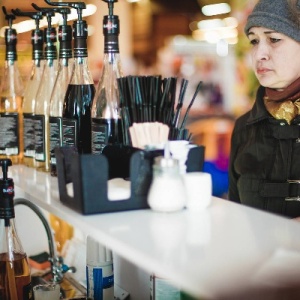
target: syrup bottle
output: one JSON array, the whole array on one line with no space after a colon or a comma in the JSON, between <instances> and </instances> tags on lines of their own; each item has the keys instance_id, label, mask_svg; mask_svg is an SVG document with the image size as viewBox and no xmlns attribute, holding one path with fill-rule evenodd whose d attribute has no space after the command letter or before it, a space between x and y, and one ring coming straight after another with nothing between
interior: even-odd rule
<instances>
[{"instance_id":1,"label":"syrup bottle","mask_svg":"<svg viewBox=\"0 0 300 300\"><path fill-rule=\"evenodd\" d=\"M87 154L91 153L91 110L92 102L95 92L94 84L89 69L88 62L87 39L88 34L86 21L82 19L82 10L86 8L85 2L61 2L64 4L77 10L78 19L73 24L73 29L74 47L73 51L74 59L74 67L66 93L64 100L63 113L63 145L77 147L78 153ZM50 0L46 2L50 5Z\"/></svg>"},{"instance_id":2,"label":"syrup bottle","mask_svg":"<svg viewBox=\"0 0 300 300\"><path fill-rule=\"evenodd\" d=\"M57 176L56 167L55 148L62 146L62 118L64 98L66 93L74 65L72 61L72 27L67 24L67 16L72 11L68 8L60 8L59 13L62 14L63 20L63 24L59 26L58 30L59 46L59 62L58 71L54 86L52 92L50 100L49 125L50 134L50 171L52 176Z\"/></svg>"},{"instance_id":3,"label":"syrup bottle","mask_svg":"<svg viewBox=\"0 0 300 300\"><path fill-rule=\"evenodd\" d=\"M13 203L14 195L14 183L12 179L7 177L8 167L12 165L12 161L9 159L0 159L0 164L2 168L3 176L0 180L0 234L1 238L0 249L0 300L29 300L33 299L33 296L31 282L30 269L26 254L23 249L16 230L15 222L14 201Z\"/></svg>"},{"instance_id":4,"label":"syrup bottle","mask_svg":"<svg viewBox=\"0 0 300 300\"><path fill-rule=\"evenodd\" d=\"M119 0L102 0L108 3L109 11L108 15L104 16L103 21L104 47L104 57L102 74L97 87L95 96L93 100L92 111L92 153L97 154L101 154L105 145L122 144L122 130L119 106L119 93L117 79L122 76L121 61L119 51L119 42L118 37L120 32L119 17L113 14L113 4Z\"/></svg>"},{"instance_id":5,"label":"syrup bottle","mask_svg":"<svg viewBox=\"0 0 300 300\"><path fill-rule=\"evenodd\" d=\"M13 163L22 163L23 155L23 146L22 135L23 130L22 111L22 105L24 90L22 81L17 64L17 53L16 49L17 41L17 32L12 26L13 21L16 17L12 14L8 14L4 6L2 8L6 19L8 22L8 26L5 30L6 58L5 67L3 80L1 84L0 93L0 158L10 158Z\"/></svg>"},{"instance_id":6,"label":"syrup bottle","mask_svg":"<svg viewBox=\"0 0 300 300\"><path fill-rule=\"evenodd\" d=\"M57 38L56 29L51 23L56 11L54 8L41 8L34 4L32 4L35 9L42 12L43 15L47 17L48 26L44 30L45 50L44 50L46 62L40 85L36 96L34 129L35 133L35 166L37 170L47 172L50 170L49 145L49 113L50 99L57 74L58 65L56 44Z\"/></svg>"},{"instance_id":7,"label":"syrup bottle","mask_svg":"<svg viewBox=\"0 0 300 300\"><path fill-rule=\"evenodd\" d=\"M17 8L16 10L12 10L15 15L20 16L26 16L34 20L36 24L36 28L32 32L31 36L32 50L32 66L29 80L27 83L24 95L23 104L23 135L24 155L23 162L26 166L30 167L34 167L35 159L35 144L34 121L35 104L36 100L36 96L41 80L44 69L45 63L44 65L43 48L44 44L43 31L39 27L40 21L43 17L41 12L23 12Z\"/></svg>"}]
</instances>

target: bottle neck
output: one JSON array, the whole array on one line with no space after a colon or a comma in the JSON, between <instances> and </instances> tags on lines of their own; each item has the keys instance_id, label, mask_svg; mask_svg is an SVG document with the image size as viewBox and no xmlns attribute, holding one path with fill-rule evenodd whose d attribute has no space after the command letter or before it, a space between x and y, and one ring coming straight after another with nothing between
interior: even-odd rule
<instances>
[{"instance_id":1,"label":"bottle neck","mask_svg":"<svg viewBox=\"0 0 300 300\"><path fill-rule=\"evenodd\" d=\"M113 53L109 52L111 53L105 53L103 59L103 74L106 72L111 72L113 75L114 73L113 77L118 78L122 77L122 70L120 54L118 53Z\"/></svg>"},{"instance_id":2,"label":"bottle neck","mask_svg":"<svg viewBox=\"0 0 300 300\"><path fill-rule=\"evenodd\" d=\"M43 64L44 60L39 59L35 59L34 61L34 65L36 68L40 68Z\"/></svg>"},{"instance_id":3,"label":"bottle neck","mask_svg":"<svg viewBox=\"0 0 300 300\"><path fill-rule=\"evenodd\" d=\"M104 52L104 57L103 59L106 63L113 64L121 61L120 56L121 55L117 52L106 52L105 54Z\"/></svg>"},{"instance_id":4,"label":"bottle neck","mask_svg":"<svg viewBox=\"0 0 300 300\"><path fill-rule=\"evenodd\" d=\"M70 84L74 84L78 85L85 84L93 84L93 80L89 70L88 62L88 58L86 57L74 57L74 66L72 75L70 80Z\"/></svg>"},{"instance_id":5,"label":"bottle neck","mask_svg":"<svg viewBox=\"0 0 300 300\"><path fill-rule=\"evenodd\" d=\"M46 67L49 68L56 68L57 66L57 59L54 59L50 58L46 60L47 64L46 62Z\"/></svg>"},{"instance_id":6,"label":"bottle neck","mask_svg":"<svg viewBox=\"0 0 300 300\"><path fill-rule=\"evenodd\" d=\"M17 65L15 60L6 60L6 65L7 67L12 66L16 66Z\"/></svg>"},{"instance_id":7,"label":"bottle neck","mask_svg":"<svg viewBox=\"0 0 300 300\"><path fill-rule=\"evenodd\" d=\"M70 64L72 60L71 58L62 57L64 58L60 58L59 61L60 66L65 67L69 67Z\"/></svg>"},{"instance_id":8,"label":"bottle neck","mask_svg":"<svg viewBox=\"0 0 300 300\"><path fill-rule=\"evenodd\" d=\"M104 40L104 53L119 53L119 45L118 36L116 35L105 35Z\"/></svg>"},{"instance_id":9,"label":"bottle neck","mask_svg":"<svg viewBox=\"0 0 300 300\"><path fill-rule=\"evenodd\" d=\"M7 28L5 31L5 35L6 51L6 60L17 60L17 52L16 48L17 42L17 33L15 29L11 28Z\"/></svg>"},{"instance_id":10,"label":"bottle neck","mask_svg":"<svg viewBox=\"0 0 300 300\"><path fill-rule=\"evenodd\" d=\"M72 58L72 27L69 25L63 25L59 26L58 34L59 42L59 57L60 59L65 58Z\"/></svg>"},{"instance_id":11,"label":"bottle neck","mask_svg":"<svg viewBox=\"0 0 300 300\"><path fill-rule=\"evenodd\" d=\"M18 236L15 223L15 219L13 218L11 219L0 219L0 235L2 238L0 245L0 252L2 256L1 259L8 261L13 261L20 258L20 255L23 256L25 255L21 242Z\"/></svg>"},{"instance_id":12,"label":"bottle neck","mask_svg":"<svg viewBox=\"0 0 300 300\"><path fill-rule=\"evenodd\" d=\"M82 20L78 20L74 22L73 27L74 47L74 58L84 58L88 57L87 44L87 40L88 32L87 25L86 21Z\"/></svg>"}]
</instances>

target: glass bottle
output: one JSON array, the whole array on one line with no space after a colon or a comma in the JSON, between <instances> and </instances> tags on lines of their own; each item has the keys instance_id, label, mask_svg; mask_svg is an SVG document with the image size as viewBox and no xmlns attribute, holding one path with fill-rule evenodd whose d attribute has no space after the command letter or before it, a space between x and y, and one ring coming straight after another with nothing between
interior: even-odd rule
<instances>
[{"instance_id":1,"label":"glass bottle","mask_svg":"<svg viewBox=\"0 0 300 300\"><path fill-rule=\"evenodd\" d=\"M118 144L122 143L122 128L119 107L119 93L117 79L122 76L121 63L118 38L120 31L119 20L118 16L113 15L113 4L117 0L102 0L108 3L109 7L109 15L104 16L103 23L104 45L104 57L102 74L99 81L93 101L92 110L92 154L100 154L106 145Z\"/></svg>"},{"instance_id":2,"label":"glass bottle","mask_svg":"<svg viewBox=\"0 0 300 300\"><path fill-rule=\"evenodd\" d=\"M35 134L35 166L37 170L48 172L50 169L49 146L49 113L50 99L57 74L58 65L57 58L57 50L56 45L57 37L55 28L51 26L51 19L54 15L54 11L51 9L42 9L43 14L47 16L48 26L44 31L44 37L46 45L45 48L45 68L42 76L41 83L38 89L35 106L35 122L34 126Z\"/></svg>"},{"instance_id":3,"label":"glass bottle","mask_svg":"<svg viewBox=\"0 0 300 300\"><path fill-rule=\"evenodd\" d=\"M43 31L39 27L39 22L43 17L41 12L23 12L18 9L12 11L14 14L20 16L26 16L31 18L35 20L36 24L36 28L32 31L31 35L32 51L32 66L29 80L28 80L24 94L23 103L22 110L23 108L23 135L24 155L23 162L26 166L30 167L34 167L35 147L34 119L36 96L41 80L42 75L44 68L43 46L44 44Z\"/></svg>"},{"instance_id":4,"label":"glass bottle","mask_svg":"<svg viewBox=\"0 0 300 300\"><path fill-rule=\"evenodd\" d=\"M17 41L17 34L16 30L12 28L12 23L15 18L14 14L7 14L5 7L3 6L2 8L9 26L5 30L6 57L4 75L0 90L0 158L4 158L9 157L14 164L22 163L23 155L23 147L22 134L23 130L22 111L22 105L24 90L23 84L17 64L17 53L16 49Z\"/></svg>"},{"instance_id":5,"label":"glass bottle","mask_svg":"<svg viewBox=\"0 0 300 300\"><path fill-rule=\"evenodd\" d=\"M26 254L23 249L19 238L17 234L15 223L15 216L13 200L14 196L14 184L12 179L7 177L8 166L12 165L11 159L0 159L0 165L2 166L3 174L3 178L0 179L0 188L2 192L0 195L0 237L1 241L0 246L0 299L28 300L33 299L31 280L30 269Z\"/></svg>"},{"instance_id":6,"label":"glass bottle","mask_svg":"<svg viewBox=\"0 0 300 300\"><path fill-rule=\"evenodd\" d=\"M88 62L87 39L87 25L86 21L82 20L82 9L86 8L85 2L70 3L66 2L77 9L78 18L73 25L74 49L74 67L64 100L63 115L63 144L66 146L72 146L76 147L79 153L91 153L91 112L92 100L95 93L95 89L89 69Z\"/></svg>"},{"instance_id":7,"label":"glass bottle","mask_svg":"<svg viewBox=\"0 0 300 300\"><path fill-rule=\"evenodd\" d=\"M62 146L62 119L63 105L64 99L70 79L72 72L73 67L72 56L72 27L69 25L67 25L67 15L71 12L69 8L61 8L60 11L63 17L63 24L59 26L58 32L59 44L59 62L58 71L54 86L52 92L50 100L49 125L50 127L50 171L52 176L56 176L56 167L55 148L61 146Z\"/></svg>"}]
</instances>

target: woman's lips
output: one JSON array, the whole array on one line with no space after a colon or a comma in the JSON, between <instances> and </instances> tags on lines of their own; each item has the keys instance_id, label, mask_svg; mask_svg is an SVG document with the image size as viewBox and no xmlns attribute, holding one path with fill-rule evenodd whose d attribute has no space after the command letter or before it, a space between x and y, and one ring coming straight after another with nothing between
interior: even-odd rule
<instances>
[{"instance_id":1,"label":"woman's lips","mask_svg":"<svg viewBox=\"0 0 300 300\"><path fill-rule=\"evenodd\" d=\"M256 74L263 75L271 71L270 69L266 68L257 68L256 72L258 73Z\"/></svg>"}]
</instances>

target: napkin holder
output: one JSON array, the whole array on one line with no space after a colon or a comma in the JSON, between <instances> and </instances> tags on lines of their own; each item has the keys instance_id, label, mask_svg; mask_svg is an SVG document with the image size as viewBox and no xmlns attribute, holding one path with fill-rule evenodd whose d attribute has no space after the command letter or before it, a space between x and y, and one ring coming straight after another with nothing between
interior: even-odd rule
<instances>
[{"instance_id":1,"label":"napkin holder","mask_svg":"<svg viewBox=\"0 0 300 300\"><path fill-rule=\"evenodd\" d=\"M149 208L147 201L148 192L152 181L152 166L154 158L159 155L164 155L159 151L146 151L126 146L109 146L104 153L99 155L87 154L79 154L71 147L60 147L55 149L57 164L58 184L60 201L65 205L81 214L86 215L100 213L114 212ZM130 180L131 184L131 191L130 198L112 201L108 199L108 180L117 177L122 177ZM204 146L198 146L190 149L187 161L187 172L202 171L204 160ZM67 191L67 184L73 182L74 196L70 196ZM122 167L117 161L122 161Z\"/></svg>"}]
</instances>

